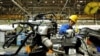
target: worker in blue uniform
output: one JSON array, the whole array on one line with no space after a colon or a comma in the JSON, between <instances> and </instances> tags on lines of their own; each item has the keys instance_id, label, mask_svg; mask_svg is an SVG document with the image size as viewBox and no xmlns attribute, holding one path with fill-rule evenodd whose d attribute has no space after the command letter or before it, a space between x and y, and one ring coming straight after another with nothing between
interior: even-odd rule
<instances>
[{"instance_id":1,"label":"worker in blue uniform","mask_svg":"<svg viewBox=\"0 0 100 56\"><path fill-rule=\"evenodd\" d=\"M66 24L64 24L58 29L60 30L58 30L60 35L66 34L67 30L69 29L73 29L73 27L72 26L76 24L78 17L77 15L72 15L69 17L69 21L68 22L70 23ZM76 45L75 46L76 52L81 54L84 55L84 53L79 50L80 45L81 47L81 43L80 39L77 38ZM70 47L68 46L63 46L64 49L66 54L68 55L68 51Z\"/></svg>"}]
</instances>

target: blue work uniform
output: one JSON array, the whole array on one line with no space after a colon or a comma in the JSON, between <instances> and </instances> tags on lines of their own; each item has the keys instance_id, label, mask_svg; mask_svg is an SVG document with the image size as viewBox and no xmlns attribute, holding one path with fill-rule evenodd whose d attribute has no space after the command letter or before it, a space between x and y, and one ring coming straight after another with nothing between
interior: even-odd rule
<instances>
[{"instance_id":1,"label":"blue work uniform","mask_svg":"<svg viewBox=\"0 0 100 56\"><path fill-rule=\"evenodd\" d=\"M68 24L63 24L59 29L59 34L61 35L66 34L66 30L71 29L73 29L72 26L71 26ZM81 45L81 41L78 39L77 38L76 44L74 48L76 49L76 52L81 54L84 55L84 53L82 53L79 49L79 48ZM64 49L66 54L68 54L68 49L69 51L70 46L63 46Z\"/></svg>"},{"instance_id":2,"label":"blue work uniform","mask_svg":"<svg viewBox=\"0 0 100 56\"><path fill-rule=\"evenodd\" d=\"M66 33L66 30L71 29L73 29L71 28L73 27L68 24L63 24L59 29L59 34L62 35Z\"/></svg>"}]
</instances>

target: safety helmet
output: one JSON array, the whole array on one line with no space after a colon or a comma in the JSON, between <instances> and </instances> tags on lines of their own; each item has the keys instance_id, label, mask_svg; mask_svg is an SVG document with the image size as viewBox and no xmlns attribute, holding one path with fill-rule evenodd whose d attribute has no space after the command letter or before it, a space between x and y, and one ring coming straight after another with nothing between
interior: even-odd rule
<instances>
[{"instance_id":1,"label":"safety helmet","mask_svg":"<svg viewBox=\"0 0 100 56\"><path fill-rule=\"evenodd\" d=\"M78 16L76 15L72 15L68 18L71 20L76 23L78 18Z\"/></svg>"}]
</instances>

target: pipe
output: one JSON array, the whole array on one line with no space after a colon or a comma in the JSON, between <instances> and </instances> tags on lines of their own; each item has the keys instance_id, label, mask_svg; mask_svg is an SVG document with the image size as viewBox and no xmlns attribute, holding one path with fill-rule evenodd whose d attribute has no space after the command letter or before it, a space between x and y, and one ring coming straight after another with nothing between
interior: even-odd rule
<instances>
[{"instance_id":1,"label":"pipe","mask_svg":"<svg viewBox=\"0 0 100 56\"><path fill-rule=\"evenodd\" d=\"M32 15L21 6L14 0L11 0L14 4L20 8L21 10L27 14L28 14L28 16Z\"/></svg>"}]
</instances>

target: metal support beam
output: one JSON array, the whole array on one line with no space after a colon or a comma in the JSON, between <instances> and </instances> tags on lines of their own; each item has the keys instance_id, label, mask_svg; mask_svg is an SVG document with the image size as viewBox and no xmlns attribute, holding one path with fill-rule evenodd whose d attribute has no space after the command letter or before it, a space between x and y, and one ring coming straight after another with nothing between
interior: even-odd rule
<instances>
[{"instance_id":1,"label":"metal support beam","mask_svg":"<svg viewBox=\"0 0 100 56\"><path fill-rule=\"evenodd\" d=\"M11 0L15 5L19 7L19 8L29 16L32 15L27 11L21 6L14 0Z\"/></svg>"}]
</instances>

